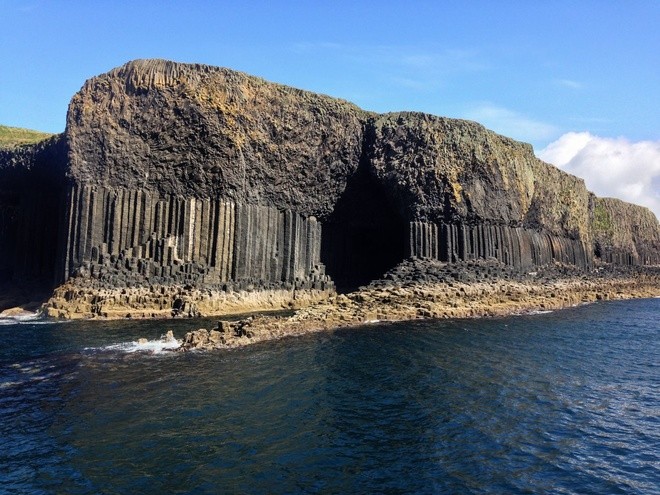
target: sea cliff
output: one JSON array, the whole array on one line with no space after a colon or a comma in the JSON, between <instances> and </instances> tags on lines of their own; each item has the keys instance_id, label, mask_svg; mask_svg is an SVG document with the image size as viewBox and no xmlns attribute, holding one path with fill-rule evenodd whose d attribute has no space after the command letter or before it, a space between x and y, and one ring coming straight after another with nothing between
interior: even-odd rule
<instances>
[{"instance_id":1,"label":"sea cliff","mask_svg":"<svg viewBox=\"0 0 660 495\"><path fill-rule=\"evenodd\" d=\"M654 215L645 208L592 195L581 180L535 158L532 147L497 134L474 122L407 112L380 115L362 110L349 102L272 83L228 69L158 60L137 60L88 80L70 101L65 132L39 144L0 150L0 284L8 289L31 287L51 295L44 309L54 317L148 317L181 314L191 315L302 307L373 283L412 259L430 260L445 267L485 260L521 276L547 266L571 266L585 275L604 265L647 267L660 264L660 228Z\"/></svg>"}]
</instances>

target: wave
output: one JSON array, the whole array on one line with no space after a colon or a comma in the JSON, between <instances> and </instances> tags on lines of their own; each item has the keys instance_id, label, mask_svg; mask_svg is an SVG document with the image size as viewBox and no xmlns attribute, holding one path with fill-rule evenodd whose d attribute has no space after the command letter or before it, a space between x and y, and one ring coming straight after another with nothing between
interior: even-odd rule
<instances>
[{"instance_id":1,"label":"wave","mask_svg":"<svg viewBox=\"0 0 660 495\"><path fill-rule=\"evenodd\" d=\"M48 382L54 379L61 379L69 375L76 366L72 366L69 360L60 361L49 358L38 358L33 360L9 364L4 368L0 374L0 390L13 388L28 385L35 385L44 382Z\"/></svg>"},{"instance_id":2,"label":"wave","mask_svg":"<svg viewBox=\"0 0 660 495\"><path fill-rule=\"evenodd\" d=\"M546 314L552 313L555 311L551 310L527 310L529 311L524 311L513 313L512 316L530 316Z\"/></svg>"},{"instance_id":3,"label":"wave","mask_svg":"<svg viewBox=\"0 0 660 495\"><path fill-rule=\"evenodd\" d=\"M160 339L152 340L141 339L137 341L123 342L97 347L89 348L85 348L85 351L104 351L130 353L159 354L165 352L170 352L180 347L182 342L170 336L162 336Z\"/></svg>"},{"instance_id":4,"label":"wave","mask_svg":"<svg viewBox=\"0 0 660 495\"><path fill-rule=\"evenodd\" d=\"M11 325L23 323L32 323L36 321L43 320L43 317L41 313L35 312L21 311L23 312L10 314L6 313L0 313L0 325Z\"/></svg>"},{"instance_id":5,"label":"wave","mask_svg":"<svg viewBox=\"0 0 660 495\"><path fill-rule=\"evenodd\" d=\"M23 324L37 325L67 323L72 320L56 320L46 317L42 312L33 312L23 311L15 314L0 313L0 326Z\"/></svg>"}]
</instances>

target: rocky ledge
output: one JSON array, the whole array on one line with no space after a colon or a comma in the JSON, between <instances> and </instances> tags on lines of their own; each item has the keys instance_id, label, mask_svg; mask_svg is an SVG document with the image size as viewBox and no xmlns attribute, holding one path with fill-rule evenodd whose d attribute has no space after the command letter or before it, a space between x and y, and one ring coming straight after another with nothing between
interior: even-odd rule
<instances>
[{"instance_id":1,"label":"rocky ledge","mask_svg":"<svg viewBox=\"0 0 660 495\"><path fill-rule=\"evenodd\" d=\"M381 279L352 293L332 297L323 302L296 311L290 316L255 316L236 321L220 321L214 330L200 329L186 333L178 351L223 349L234 348L274 339L378 322L420 319L469 318L492 317L540 311L550 311L598 301L651 297L660 297L660 267L618 267L603 264L588 275L572 266L556 264L530 272L520 272L497 261L485 260L456 264L449 264L427 259L411 259L400 264Z\"/></svg>"},{"instance_id":2,"label":"rocky ledge","mask_svg":"<svg viewBox=\"0 0 660 495\"><path fill-rule=\"evenodd\" d=\"M55 290L54 294L42 308L43 313L49 317L71 319L94 319L155 318L215 316L222 315L297 309L326 300L336 292L332 290L270 288L257 291L251 290L242 290L202 288L185 285L157 285L117 288L80 287L74 283L66 283Z\"/></svg>"}]
</instances>

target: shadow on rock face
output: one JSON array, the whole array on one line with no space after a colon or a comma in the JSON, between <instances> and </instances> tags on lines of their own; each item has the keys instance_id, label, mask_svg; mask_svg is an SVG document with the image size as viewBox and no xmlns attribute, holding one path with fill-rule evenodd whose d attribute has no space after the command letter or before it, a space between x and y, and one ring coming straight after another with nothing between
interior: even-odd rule
<instances>
[{"instance_id":1,"label":"shadow on rock face","mask_svg":"<svg viewBox=\"0 0 660 495\"><path fill-rule=\"evenodd\" d=\"M366 167L361 167L349 181L332 214L323 227L323 236L321 258L326 267L326 273L335 281L338 292L348 292L377 278L405 258L405 241L407 234L407 225L389 202L382 188L372 176Z\"/></svg>"}]
</instances>

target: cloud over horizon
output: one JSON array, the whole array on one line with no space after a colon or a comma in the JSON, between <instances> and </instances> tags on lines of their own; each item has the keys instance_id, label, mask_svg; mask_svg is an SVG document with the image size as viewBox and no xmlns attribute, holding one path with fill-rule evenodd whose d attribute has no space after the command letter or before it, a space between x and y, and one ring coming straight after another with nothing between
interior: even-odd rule
<instances>
[{"instance_id":1,"label":"cloud over horizon","mask_svg":"<svg viewBox=\"0 0 660 495\"><path fill-rule=\"evenodd\" d=\"M660 141L644 141L632 142L624 138L606 138L593 135L588 132L568 132L537 153L539 158L583 179L588 189L600 197L614 197L629 202L648 207L660 218Z\"/></svg>"}]
</instances>

